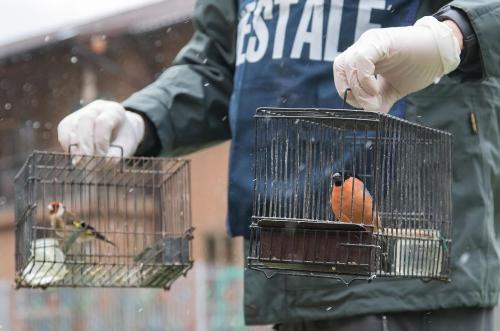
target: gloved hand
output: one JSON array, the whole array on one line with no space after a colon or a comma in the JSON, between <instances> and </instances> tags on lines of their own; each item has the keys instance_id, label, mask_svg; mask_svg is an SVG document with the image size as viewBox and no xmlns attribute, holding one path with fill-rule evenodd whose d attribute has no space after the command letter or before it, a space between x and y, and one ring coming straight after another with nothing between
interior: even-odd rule
<instances>
[{"instance_id":1,"label":"gloved hand","mask_svg":"<svg viewBox=\"0 0 500 331\"><path fill-rule=\"evenodd\" d=\"M144 137L145 125L143 118L136 113L125 110L121 104L113 101L97 100L65 117L58 125L58 139L64 151L68 151L69 144L75 144L79 145L70 149L72 154L96 155L101 156L112 156L114 157L122 155L120 149L111 147L110 145L117 145L122 147L124 157L128 157L133 155Z\"/></svg>"},{"instance_id":2,"label":"gloved hand","mask_svg":"<svg viewBox=\"0 0 500 331\"><path fill-rule=\"evenodd\" d=\"M426 16L417 21L414 26L404 27L372 29L362 34L359 40L337 57L334 62L333 69L336 88L342 99L347 88L352 90L348 95L347 102L353 106L371 111L388 112L394 103L403 97L438 82L440 78L457 68L460 62L460 44L452 30L447 24L440 22L433 17Z\"/></svg>"}]
</instances>

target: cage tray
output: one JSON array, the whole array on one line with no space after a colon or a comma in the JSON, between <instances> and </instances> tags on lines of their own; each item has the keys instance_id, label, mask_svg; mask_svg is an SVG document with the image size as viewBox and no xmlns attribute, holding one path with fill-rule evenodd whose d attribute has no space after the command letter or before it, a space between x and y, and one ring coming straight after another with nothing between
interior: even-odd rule
<instances>
[{"instance_id":1,"label":"cage tray","mask_svg":"<svg viewBox=\"0 0 500 331\"><path fill-rule=\"evenodd\" d=\"M58 287L130 287L153 288L162 288L169 289L172 283L181 275L185 275L192 266L192 262L186 264L158 265L133 266L123 265L106 265L70 262L60 263L34 261L30 262L33 267L28 266L25 273L18 275L16 279L16 288L44 288L57 286Z\"/></svg>"},{"instance_id":2,"label":"cage tray","mask_svg":"<svg viewBox=\"0 0 500 331\"><path fill-rule=\"evenodd\" d=\"M258 251L255 258L250 258L250 267L257 269L291 270L306 273L337 273L357 275L370 275L375 271L376 261L376 240L373 234L360 225L335 222L312 222L288 220L268 220L262 219L254 223L253 227L259 235L254 239L258 241Z\"/></svg>"}]
</instances>

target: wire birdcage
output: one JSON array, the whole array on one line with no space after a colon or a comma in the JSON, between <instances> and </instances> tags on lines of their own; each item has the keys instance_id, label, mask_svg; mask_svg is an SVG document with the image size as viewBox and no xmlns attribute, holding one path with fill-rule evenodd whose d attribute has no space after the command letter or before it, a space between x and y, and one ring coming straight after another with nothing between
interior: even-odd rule
<instances>
[{"instance_id":1,"label":"wire birdcage","mask_svg":"<svg viewBox=\"0 0 500 331\"><path fill-rule=\"evenodd\" d=\"M191 250L192 233L190 203L190 180L189 161L165 158L76 156L69 153L55 153L34 151L15 177L16 247L16 287L155 287L168 289L174 280L186 273L192 267Z\"/></svg>"},{"instance_id":2,"label":"wire birdcage","mask_svg":"<svg viewBox=\"0 0 500 331\"><path fill-rule=\"evenodd\" d=\"M355 110L333 109L297 109L259 108L256 114L254 201L248 262L250 268L264 271L269 276L279 273L351 279L371 279L377 276L396 277L449 280L452 224L451 213L451 134L416 124L385 114Z\"/></svg>"}]
</instances>

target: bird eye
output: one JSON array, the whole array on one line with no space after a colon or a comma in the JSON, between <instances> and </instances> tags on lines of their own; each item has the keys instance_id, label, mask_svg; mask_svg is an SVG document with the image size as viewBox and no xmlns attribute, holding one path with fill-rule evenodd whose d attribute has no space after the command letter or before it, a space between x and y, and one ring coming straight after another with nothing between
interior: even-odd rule
<instances>
[{"instance_id":1,"label":"bird eye","mask_svg":"<svg viewBox=\"0 0 500 331\"><path fill-rule=\"evenodd\" d=\"M86 227L86 223L84 222L79 223L81 224L81 227Z\"/></svg>"}]
</instances>

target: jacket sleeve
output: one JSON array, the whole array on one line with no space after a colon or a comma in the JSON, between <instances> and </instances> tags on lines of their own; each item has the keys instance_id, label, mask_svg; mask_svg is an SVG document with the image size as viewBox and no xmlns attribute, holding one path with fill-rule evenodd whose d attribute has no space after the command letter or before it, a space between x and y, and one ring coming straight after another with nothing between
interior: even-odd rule
<instances>
[{"instance_id":1,"label":"jacket sleeve","mask_svg":"<svg viewBox=\"0 0 500 331\"><path fill-rule=\"evenodd\" d=\"M235 58L236 26L236 6L234 0L198 0L194 12L193 20L195 31L190 41L179 53L172 64L155 82L129 97L123 103L125 108L139 113L146 118L147 129L157 131L152 134L146 134L146 139L158 139L161 148L155 148L151 142L143 142L143 146L148 146L145 151L143 147L139 154L148 155L154 154L161 150L168 152L182 148L194 148L216 141L226 140L231 136L227 118L229 102L232 89Z\"/></svg>"},{"instance_id":2,"label":"jacket sleeve","mask_svg":"<svg viewBox=\"0 0 500 331\"><path fill-rule=\"evenodd\" d=\"M479 47L479 55L481 63L482 78L486 78L491 76L500 77L500 40L498 33L500 30L500 0L456 0L449 3L449 6L462 10L467 16L476 35Z\"/></svg>"}]
</instances>

